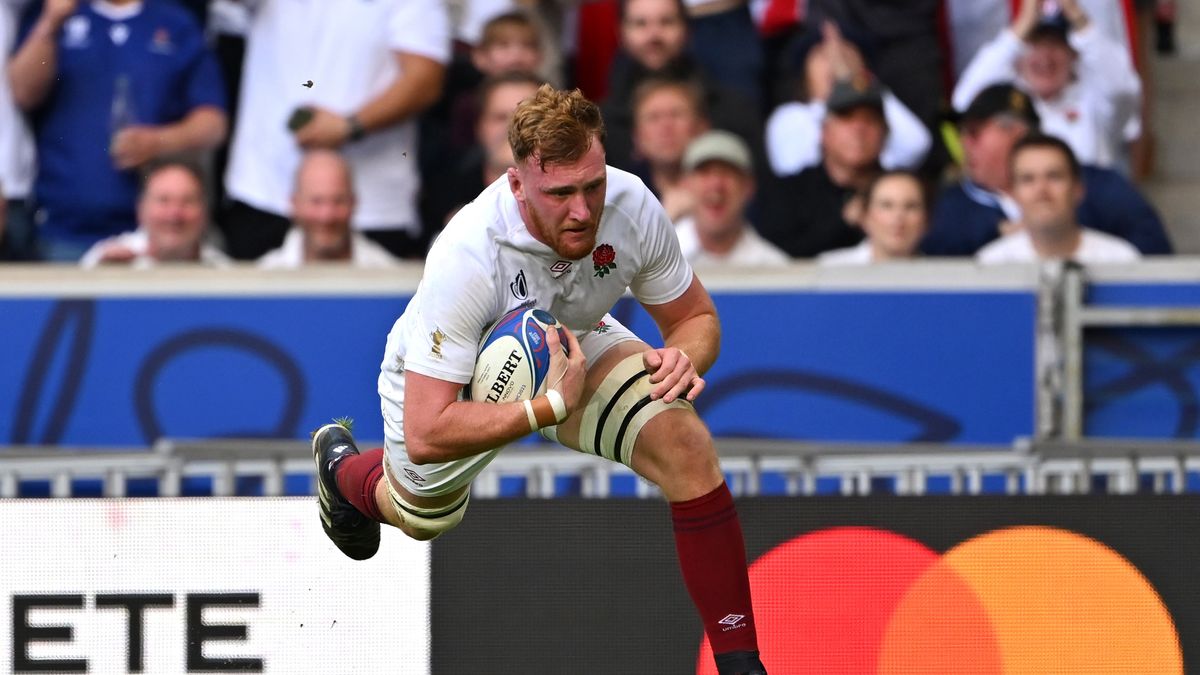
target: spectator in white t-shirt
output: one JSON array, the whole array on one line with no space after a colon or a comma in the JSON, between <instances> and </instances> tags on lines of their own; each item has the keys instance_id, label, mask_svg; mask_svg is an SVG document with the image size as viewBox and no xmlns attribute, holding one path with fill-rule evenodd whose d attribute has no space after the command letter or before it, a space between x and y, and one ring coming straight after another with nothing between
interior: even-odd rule
<instances>
[{"instance_id":1,"label":"spectator in white t-shirt","mask_svg":"<svg viewBox=\"0 0 1200 675\"><path fill-rule=\"evenodd\" d=\"M296 173L291 203L294 224L288 232L281 247L269 252L259 259L257 266L268 269L292 269L311 264L326 263L350 264L356 267L387 267L395 265L397 261L388 251L362 234L352 230L351 223L356 204L353 176L346 160L338 153L331 150L319 149L306 152Z\"/></svg>"},{"instance_id":2,"label":"spectator in white t-shirt","mask_svg":"<svg viewBox=\"0 0 1200 675\"><path fill-rule=\"evenodd\" d=\"M983 247L977 254L977 261L987 264L1020 263L1049 260L1070 260L1082 264L1129 263L1141 258L1138 250L1123 239L1081 226L1076 219L1076 210L1084 195L1081 167L1070 147L1063 141L1055 137L1036 134L1017 141L1010 158L1012 177L1011 195L1020 208L1023 217L1018 229Z\"/></svg>"},{"instance_id":3,"label":"spectator in white t-shirt","mask_svg":"<svg viewBox=\"0 0 1200 675\"><path fill-rule=\"evenodd\" d=\"M870 183L863 195L864 205L860 225L867 237L858 245L826 252L817 257L817 264L830 266L847 265L861 265L917 258L919 245L928 228L928 196L924 182L913 171L895 170L881 174Z\"/></svg>"},{"instance_id":4,"label":"spectator in white t-shirt","mask_svg":"<svg viewBox=\"0 0 1200 675\"><path fill-rule=\"evenodd\" d=\"M750 150L738 136L730 132L715 130L701 135L689 144L683 158L684 188L690 192L694 207L691 214L676 221L676 231L684 257L696 268L719 265L754 266L773 266L785 264L790 260L785 253L761 237L745 216L745 210L756 189Z\"/></svg>"},{"instance_id":5,"label":"spectator in white t-shirt","mask_svg":"<svg viewBox=\"0 0 1200 675\"><path fill-rule=\"evenodd\" d=\"M221 250L207 241L209 214L206 202L203 175L198 167L188 162L176 160L167 160L151 167L146 173L137 204L138 227L134 230L101 240L85 252L79 262L82 267L91 268L101 265L125 265L138 270L162 264L196 264L218 267L228 266L232 262Z\"/></svg>"},{"instance_id":6,"label":"spectator in white t-shirt","mask_svg":"<svg viewBox=\"0 0 1200 675\"><path fill-rule=\"evenodd\" d=\"M291 183L303 150L322 148L342 151L357 177L358 202L353 225L400 257L421 257L425 251L416 203L420 188L417 151L417 116L439 98L450 53L450 31L445 2L434 0L382 0L346 2L275 0L257 1L247 37L239 109L225 181L231 203L222 221L231 254L240 259L254 259L281 243L290 225L288 214Z\"/></svg>"}]
</instances>

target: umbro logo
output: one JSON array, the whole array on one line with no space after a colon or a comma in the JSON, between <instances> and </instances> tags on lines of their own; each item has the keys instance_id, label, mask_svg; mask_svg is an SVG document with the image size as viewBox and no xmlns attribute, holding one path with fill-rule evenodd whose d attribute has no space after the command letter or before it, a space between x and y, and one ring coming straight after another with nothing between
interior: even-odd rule
<instances>
[{"instance_id":1,"label":"umbro logo","mask_svg":"<svg viewBox=\"0 0 1200 675\"><path fill-rule=\"evenodd\" d=\"M572 262L563 260L557 260L549 269L554 279L559 278L568 272L572 266Z\"/></svg>"},{"instance_id":2,"label":"umbro logo","mask_svg":"<svg viewBox=\"0 0 1200 675\"><path fill-rule=\"evenodd\" d=\"M729 614L717 622L727 627L722 628L722 633L740 628L744 628L747 624L743 622L745 615Z\"/></svg>"},{"instance_id":3,"label":"umbro logo","mask_svg":"<svg viewBox=\"0 0 1200 675\"><path fill-rule=\"evenodd\" d=\"M409 468L405 467L403 470L407 476L415 482L420 483L426 482L426 479L416 472Z\"/></svg>"}]
</instances>

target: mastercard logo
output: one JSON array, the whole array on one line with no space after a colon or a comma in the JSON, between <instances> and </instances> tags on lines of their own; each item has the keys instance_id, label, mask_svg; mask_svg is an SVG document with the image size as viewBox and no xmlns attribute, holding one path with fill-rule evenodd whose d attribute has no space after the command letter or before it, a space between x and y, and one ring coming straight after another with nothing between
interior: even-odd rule
<instances>
[{"instance_id":1,"label":"mastercard logo","mask_svg":"<svg viewBox=\"0 0 1200 675\"><path fill-rule=\"evenodd\" d=\"M1182 675L1182 651L1172 618L1157 592L1138 569L1116 551L1088 537L1053 527L1021 526L983 533L941 554L905 536L874 528L834 528L803 535L772 549L749 567L759 641L768 671L788 674L857 675L873 674L1035 675L1058 674ZM716 675L707 637L700 648L697 675Z\"/></svg>"}]
</instances>

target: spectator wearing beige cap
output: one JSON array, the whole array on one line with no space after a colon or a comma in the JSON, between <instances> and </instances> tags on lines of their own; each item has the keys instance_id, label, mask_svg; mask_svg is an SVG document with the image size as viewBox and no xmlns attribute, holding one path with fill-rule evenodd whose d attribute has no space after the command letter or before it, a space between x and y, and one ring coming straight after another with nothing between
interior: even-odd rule
<instances>
[{"instance_id":1,"label":"spectator wearing beige cap","mask_svg":"<svg viewBox=\"0 0 1200 675\"><path fill-rule=\"evenodd\" d=\"M691 214L676 221L676 231L684 257L695 267L723 265L756 266L787 264L789 258L785 253L761 237L745 216L745 208L756 191L750 149L738 136L729 132L716 130L702 134L689 144L683 157L684 187L693 196L694 206Z\"/></svg>"}]
</instances>

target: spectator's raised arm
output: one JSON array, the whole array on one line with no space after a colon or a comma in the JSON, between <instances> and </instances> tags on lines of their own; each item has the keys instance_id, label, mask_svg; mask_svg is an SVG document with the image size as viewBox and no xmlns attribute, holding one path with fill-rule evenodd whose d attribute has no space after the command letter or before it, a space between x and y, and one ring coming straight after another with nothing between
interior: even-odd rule
<instances>
[{"instance_id":1,"label":"spectator's raised arm","mask_svg":"<svg viewBox=\"0 0 1200 675\"><path fill-rule=\"evenodd\" d=\"M78 0L46 0L40 14L9 62L8 73L14 101L19 108L27 112L35 109L44 101L54 82L58 68L58 34L64 23L77 10Z\"/></svg>"}]
</instances>

